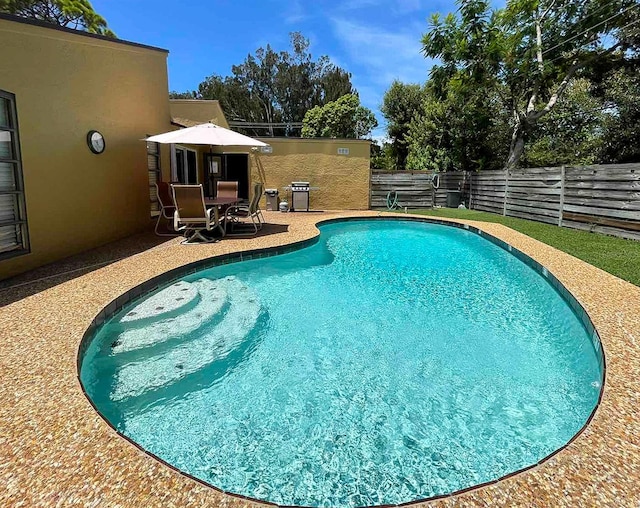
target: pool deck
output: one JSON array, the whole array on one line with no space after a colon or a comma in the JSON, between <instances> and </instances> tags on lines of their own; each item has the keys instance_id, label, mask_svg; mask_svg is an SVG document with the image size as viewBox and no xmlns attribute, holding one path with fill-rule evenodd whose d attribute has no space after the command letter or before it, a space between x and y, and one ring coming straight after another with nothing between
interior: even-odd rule
<instances>
[{"instance_id":1,"label":"pool deck","mask_svg":"<svg viewBox=\"0 0 640 508\"><path fill-rule=\"evenodd\" d=\"M199 506L232 507L263 505L214 490L171 469L122 438L97 414L83 393L77 378L77 356L79 343L95 316L110 302L128 290L161 273L195 261L227 253L279 246L317 236L316 223L330 218L381 215L377 212L286 214L265 213L267 221L263 235L250 239L228 238L210 245L180 245L177 238L159 239L146 235L115 243L0 284L0 356L0 506L75 506L166 507ZM536 467L493 484L417 506L629 506L640 507L640 288L500 224L455 220L475 226L523 251L549 269L586 309L601 337L606 357L606 380L602 401L589 426L569 446Z\"/></svg>"}]
</instances>

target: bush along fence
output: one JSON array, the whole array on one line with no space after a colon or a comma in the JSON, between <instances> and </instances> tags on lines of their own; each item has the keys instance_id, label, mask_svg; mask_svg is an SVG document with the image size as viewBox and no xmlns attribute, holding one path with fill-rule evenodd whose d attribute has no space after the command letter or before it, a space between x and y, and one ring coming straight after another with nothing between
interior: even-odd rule
<instances>
[{"instance_id":1,"label":"bush along fence","mask_svg":"<svg viewBox=\"0 0 640 508\"><path fill-rule=\"evenodd\" d=\"M569 166L538 168L526 168L507 171L489 171L474 173L454 172L441 174L439 189L435 193L435 206L444 206L448 190L462 190L464 203L473 209L622 237L640 240L640 164L622 164L621 165ZM372 171L371 207L385 207L387 192L398 192L398 204L404 208L432 207L431 172L384 172Z\"/></svg>"}]
</instances>

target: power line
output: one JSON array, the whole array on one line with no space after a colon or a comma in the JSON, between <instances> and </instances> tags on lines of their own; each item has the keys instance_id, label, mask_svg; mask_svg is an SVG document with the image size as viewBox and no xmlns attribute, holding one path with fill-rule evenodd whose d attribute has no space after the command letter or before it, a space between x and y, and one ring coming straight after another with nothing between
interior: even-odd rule
<instances>
[{"instance_id":1,"label":"power line","mask_svg":"<svg viewBox=\"0 0 640 508\"><path fill-rule=\"evenodd\" d=\"M560 43L553 47L543 51L543 55L548 52L576 38L599 25L608 21L639 5L640 4L635 4L630 7L611 17L609 19L597 24L578 34ZM564 58L564 55L560 55L553 59L545 61L544 64L551 64L555 62ZM639 22L640 22L640 18L639 18L619 28L623 30ZM592 43L594 41L586 41L577 47L580 48ZM506 80L507 84L517 80L516 76ZM525 53L532 48L531 46L523 51ZM610 2L608 5L614 2Z\"/></svg>"},{"instance_id":2,"label":"power line","mask_svg":"<svg viewBox=\"0 0 640 508\"><path fill-rule=\"evenodd\" d=\"M550 48L547 49L542 52L543 55L577 38L595 28L629 11L635 7L638 7L640 4L634 4L606 19L563 41ZM589 15L592 15L613 4L617 0L613 0L608 3L601 6ZM523 56L532 49L536 47L535 43L523 49ZM639 22L640 22L640 18L635 20L620 28L622 30ZM543 63L550 64L565 57L561 55L553 59ZM505 83L512 83L518 79L515 77L511 77L511 79L507 78ZM588 41L578 46L580 48L594 41Z\"/></svg>"},{"instance_id":3,"label":"power line","mask_svg":"<svg viewBox=\"0 0 640 508\"><path fill-rule=\"evenodd\" d=\"M622 30L631 26L639 22L640 22L640 18L637 19L627 24L620 28L620 30ZM562 55L559 56L546 62L550 64L561 59L566 58ZM577 47L580 48L587 45L592 43L594 41L588 41Z\"/></svg>"},{"instance_id":4,"label":"power line","mask_svg":"<svg viewBox=\"0 0 640 508\"><path fill-rule=\"evenodd\" d=\"M543 55L557 48L562 46L568 42L577 38L587 33L591 30L599 26L604 24L613 19L621 15L638 6L640 4L634 4L629 7L618 13L600 22L575 35L552 47L547 49L542 52Z\"/></svg>"},{"instance_id":5,"label":"power line","mask_svg":"<svg viewBox=\"0 0 640 508\"><path fill-rule=\"evenodd\" d=\"M611 1L601 6L594 11L584 15L586 16L593 16L597 13L606 8L617 2L619 0L611 0ZM537 43L531 43L526 47L522 50L524 55L525 54L532 49L534 49L537 47ZM555 46L560 46L573 39L568 39L561 42ZM543 51L543 54L554 49L555 47ZM585 30L587 31L599 25L595 25ZM621 14L625 12L625 11L616 14L616 16ZM574 38L579 36L581 34L577 34L579 35L572 37ZM632 5L628 10L636 5Z\"/></svg>"}]
</instances>

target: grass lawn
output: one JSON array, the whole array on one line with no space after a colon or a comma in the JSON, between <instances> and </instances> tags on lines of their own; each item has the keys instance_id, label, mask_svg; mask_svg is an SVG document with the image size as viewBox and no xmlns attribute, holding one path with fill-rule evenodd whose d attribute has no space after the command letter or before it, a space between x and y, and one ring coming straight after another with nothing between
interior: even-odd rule
<instances>
[{"instance_id":1,"label":"grass lawn","mask_svg":"<svg viewBox=\"0 0 640 508\"><path fill-rule=\"evenodd\" d=\"M442 208L434 210L408 210L412 213L451 218L457 218L498 223L502 224L574 256L640 287L640 241L627 240L609 236L559 227L543 223L472 210L465 210Z\"/></svg>"}]
</instances>

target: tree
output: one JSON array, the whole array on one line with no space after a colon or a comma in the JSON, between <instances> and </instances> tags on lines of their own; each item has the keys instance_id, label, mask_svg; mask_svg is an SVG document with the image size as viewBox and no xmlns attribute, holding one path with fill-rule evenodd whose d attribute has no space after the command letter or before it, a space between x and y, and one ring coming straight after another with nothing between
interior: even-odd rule
<instances>
[{"instance_id":1,"label":"tree","mask_svg":"<svg viewBox=\"0 0 640 508\"><path fill-rule=\"evenodd\" d=\"M370 166L372 169L385 170L389 170L393 169L394 163L392 152L392 147L390 143L384 141L381 146L378 141L372 140L370 147Z\"/></svg>"},{"instance_id":2,"label":"tree","mask_svg":"<svg viewBox=\"0 0 640 508\"><path fill-rule=\"evenodd\" d=\"M351 74L331 63L327 56L323 56L320 60L323 64L322 70L318 72L318 78L320 94L319 101L325 103L334 101L345 95L353 93L357 93L350 82Z\"/></svg>"},{"instance_id":3,"label":"tree","mask_svg":"<svg viewBox=\"0 0 640 508\"><path fill-rule=\"evenodd\" d=\"M603 111L602 141L601 146L600 159L609 162L618 163L639 162L640 156L640 64L632 67L617 69L607 74L603 80L602 89Z\"/></svg>"},{"instance_id":4,"label":"tree","mask_svg":"<svg viewBox=\"0 0 640 508\"><path fill-rule=\"evenodd\" d=\"M530 139L526 144L522 159L528 167L557 166L564 164L593 164L599 162L603 144L602 127L605 114L603 110L603 101L592 94L593 84L584 78L572 80L565 92L563 99L550 113L539 121L532 129Z\"/></svg>"},{"instance_id":5,"label":"tree","mask_svg":"<svg viewBox=\"0 0 640 508\"><path fill-rule=\"evenodd\" d=\"M4 12L27 18L35 19L56 25L85 31L111 37L115 37L114 33L108 28L106 20L95 12L89 0L0 0L0 12Z\"/></svg>"},{"instance_id":6,"label":"tree","mask_svg":"<svg viewBox=\"0 0 640 508\"><path fill-rule=\"evenodd\" d=\"M281 52L275 70L273 92L282 110L282 122L300 122L308 110L317 105L327 104L347 94L353 93L353 88L350 81L351 75L342 69L332 64L328 56L321 56L317 61L313 60L309 50L310 45L309 40L296 32L291 34L292 52Z\"/></svg>"},{"instance_id":7,"label":"tree","mask_svg":"<svg viewBox=\"0 0 640 508\"><path fill-rule=\"evenodd\" d=\"M555 108L574 78L591 65L610 57L623 58L632 46L636 33L624 30L634 15L633 8L637 6L633 0L508 0L506 8L490 11L487 0L459 0L459 15L449 14L443 21L437 14L432 18L430 31L424 35L422 42L425 55L440 58L442 63L432 69L431 77L436 84L445 87L453 80L462 84L463 88L478 87L500 90L510 109L512 130L509 154L504 167L514 168L522 157L528 136L532 134L537 123Z\"/></svg>"},{"instance_id":8,"label":"tree","mask_svg":"<svg viewBox=\"0 0 640 508\"><path fill-rule=\"evenodd\" d=\"M387 132L391 142L392 155L394 159L394 164L396 169L405 169L408 152L408 140L409 126L413 117L420 109L423 98L423 92L421 86L416 84L404 84L396 80L386 92L384 96L381 111L387 122Z\"/></svg>"},{"instance_id":9,"label":"tree","mask_svg":"<svg viewBox=\"0 0 640 508\"><path fill-rule=\"evenodd\" d=\"M196 94L197 93L192 91L180 92L172 91L169 93L170 99L183 99L192 100L197 98Z\"/></svg>"},{"instance_id":10,"label":"tree","mask_svg":"<svg viewBox=\"0 0 640 508\"><path fill-rule=\"evenodd\" d=\"M214 75L205 79L199 86L197 91L191 93L192 96L186 98L201 99L215 99L219 100L226 115L229 120L241 120L249 122L260 122L264 121L264 113L262 105L259 101L257 95L250 90L237 77L222 77ZM172 98L178 98L175 93Z\"/></svg>"},{"instance_id":11,"label":"tree","mask_svg":"<svg viewBox=\"0 0 640 508\"><path fill-rule=\"evenodd\" d=\"M505 107L496 91L471 88L461 90L452 83L444 94L431 82L425 89L425 95L420 108L410 123L407 138L408 155L406 168L414 170L426 169L435 171L499 169L502 157L506 155L504 140L508 134L508 126L505 121Z\"/></svg>"},{"instance_id":12,"label":"tree","mask_svg":"<svg viewBox=\"0 0 640 508\"><path fill-rule=\"evenodd\" d=\"M425 98L421 107L409 125L406 137L407 150L406 167L412 170L421 170L444 171L456 169L453 159L453 137L447 127L447 119L449 112L449 105L442 101L435 100L432 96Z\"/></svg>"},{"instance_id":13,"label":"tree","mask_svg":"<svg viewBox=\"0 0 640 508\"><path fill-rule=\"evenodd\" d=\"M307 111L303 121L302 136L307 138L316 137L343 138L362 138L370 133L378 124L373 113L368 109L361 105L358 96L353 94L347 94L334 101L328 103L322 106L317 106Z\"/></svg>"},{"instance_id":14,"label":"tree","mask_svg":"<svg viewBox=\"0 0 640 508\"><path fill-rule=\"evenodd\" d=\"M276 52L270 45L256 50L255 54L249 54L243 63L232 66L230 76L211 75L200 84L197 91L186 93L195 98L219 100L225 113L230 119L258 123L297 123L302 121L307 111L315 106L327 104L346 94L355 93L350 80L351 76L348 72L332 64L329 58L324 55L315 61L309 51L309 40L296 32L291 34L291 51ZM183 95L173 91L172 97ZM273 136L273 128L269 132Z\"/></svg>"}]
</instances>

